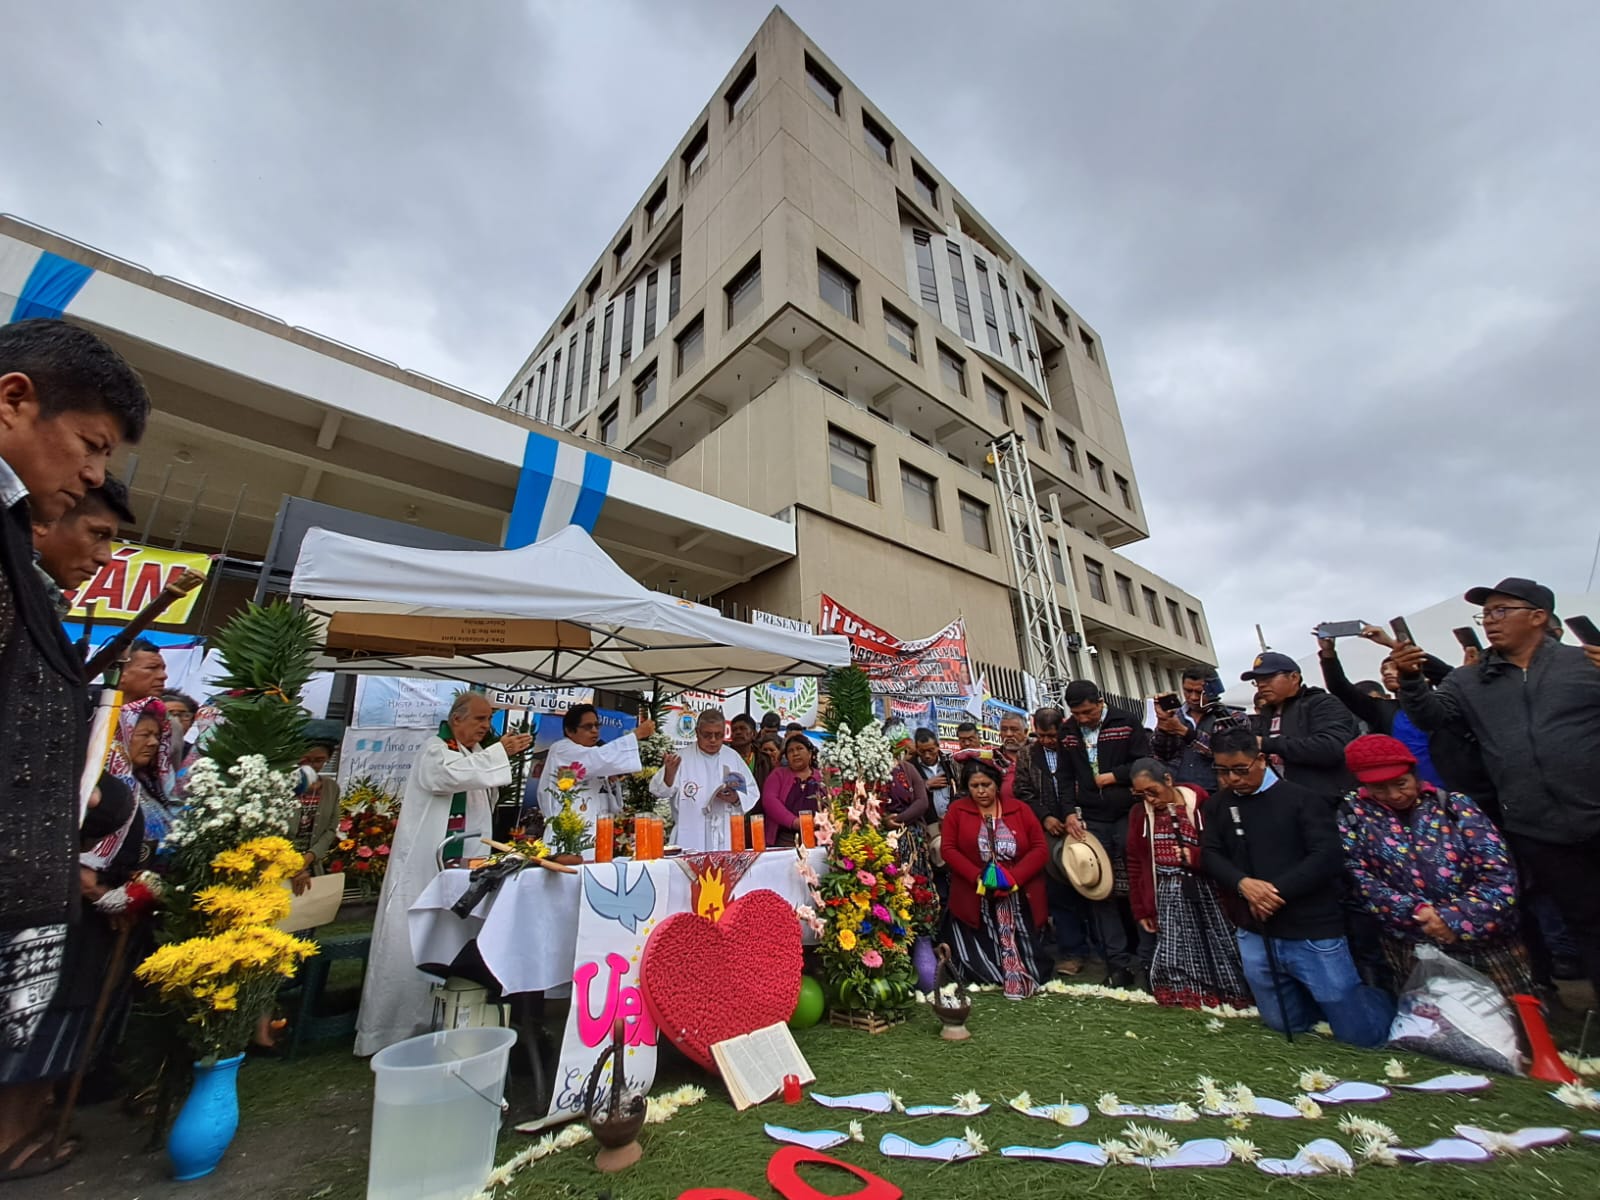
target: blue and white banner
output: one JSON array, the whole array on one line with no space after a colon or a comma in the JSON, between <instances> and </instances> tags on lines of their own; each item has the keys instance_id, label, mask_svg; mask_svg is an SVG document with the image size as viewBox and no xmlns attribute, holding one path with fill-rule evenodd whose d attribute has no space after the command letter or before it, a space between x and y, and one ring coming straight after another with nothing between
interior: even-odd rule
<instances>
[{"instance_id":1,"label":"blue and white banner","mask_svg":"<svg viewBox=\"0 0 1600 1200\"><path fill-rule=\"evenodd\" d=\"M517 490L505 540L506 548L517 548L544 539L572 523L592 533L608 491L613 463L607 457L529 430Z\"/></svg>"},{"instance_id":2,"label":"blue and white banner","mask_svg":"<svg viewBox=\"0 0 1600 1200\"><path fill-rule=\"evenodd\" d=\"M33 318L60 318L94 272L92 268L48 251L40 251L16 291L16 300L9 317L10 322ZM3 274L8 277L12 272L8 269ZM10 287L0 294L10 293ZM18 264L7 263L8 268Z\"/></svg>"}]
</instances>

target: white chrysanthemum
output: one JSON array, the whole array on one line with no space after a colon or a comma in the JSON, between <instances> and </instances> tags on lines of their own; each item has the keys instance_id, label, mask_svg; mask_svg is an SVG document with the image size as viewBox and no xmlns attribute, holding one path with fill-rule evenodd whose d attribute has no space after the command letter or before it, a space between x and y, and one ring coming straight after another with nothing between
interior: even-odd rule
<instances>
[{"instance_id":1,"label":"white chrysanthemum","mask_svg":"<svg viewBox=\"0 0 1600 1200\"><path fill-rule=\"evenodd\" d=\"M1351 1114L1340 1119L1338 1128L1353 1139L1372 1138L1379 1140L1388 1145L1397 1145L1400 1139L1392 1128L1381 1122L1368 1118Z\"/></svg>"},{"instance_id":2,"label":"white chrysanthemum","mask_svg":"<svg viewBox=\"0 0 1600 1200\"><path fill-rule=\"evenodd\" d=\"M1306 1163L1324 1172L1343 1175L1353 1175L1354 1171L1352 1163L1315 1151L1303 1152ZM1382 1161L1376 1159L1372 1161Z\"/></svg>"},{"instance_id":3,"label":"white chrysanthemum","mask_svg":"<svg viewBox=\"0 0 1600 1200\"><path fill-rule=\"evenodd\" d=\"M1600 1110L1600 1092L1585 1087L1579 1084L1564 1083L1553 1094L1555 1099L1569 1107L1581 1110Z\"/></svg>"},{"instance_id":4,"label":"white chrysanthemum","mask_svg":"<svg viewBox=\"0 0 1600 1200\"><path fill-rule=\"evenodd\" d=\"M1035 1105L1029 1092L1022 1091L1008 1101L1008 1106L1017 1111L1027 1114Z\"/></svg>"},{"instance_id":5,"label":"white chrysanthemum","mask_svg":"<svg viewBox=\"0 0 1600 1200\"><path fill-rule=\"evenodd\" d=\"M986 1153L988 1148L981 1136L970 1126L963 1129L963 1140L975 1154L982 1155Z\"/></svg>"},{"instance_id":6,"label":"white chrysanthemum","mask_svg":"<svg viewBox=\"0 0 1600 1200\"><path fill-rule=\"evenodd\" d=\"M1256 1112L1256 1099L1252 1090L1241 1082L1236 1082L1228 1090L1229 1103L1236 1112L1248 1114Z\"/></svg>"},{"instance_id":7,"label":"white chrysanthemum","mask_svg":"<svg viewBox=\"0 0 1600 1200\"><path fill-rule=\"evenodd\" d=\"M1321 1107L1310 1095L1298 1095L1293 1103L1295 1108L1302 1118L1310 1120L1320 1119L1324 1113Z\"/></svg>"},{"instance_id":8,"label":"white chrysanthemum","mask_svg":"<svg viewBox=\"0 0 1600 1200\"><path fill-rule=\"evenodd\" d=\"M1311 1031L1320 1036L1331 1039L1334 1035L1331 1025L1325 1021L1320 1021L1314 1024Z\"/></svg>"},{"instance_id":9,"label":"white chrysanthemum","mask_svg":"<svg viewBox=\"0 0 1600 1200\"><path fill-rule=\"evenodd\" d=\"M1395 1166L1399 1161L1390 1143L1379 1137L1364 1135L1355 1139L1354 1146L1356 1154L1363 1162L1375 1165ZM1342 1166L1334 1165L1331 1169L1346 1171ZM1314 1161L1318 1156L1308 1156L1308 1161Z\"/></svg>"},{"instance_id":10,"label":"white chrysanthemum","mask_svg":"<svg viewBox=\"0 0 1600 1200\"><path fill-rule=\"evenodd\" d=\"M1121 1103L1118 1096L1112 1092L1107 1092L1100 1095L1096 1101L1096 1108L1101 1114L1109 1116L1117 1116L1121 1114Z\"/></svg>"},{"instance_id":11,"label":"white chrysanthemum","mask_svg":"<svg viewBox=\"0 0 1600 1200\"><path fill-rule=\"evenodd\" d=\"M1250 1117L1239 1113L1234 1113L1226 1119L1225 1124L1230 1128L1240 1131L1246 1130L1251 1126L1252 1122Z\"/></svg>"},{"instance_id":12,"label":"white chrysanthemum","mask_svg":"<svg viewBox=\"0 0 1600 1200\"><path fill-rule=\"evenodd\" d=\"M1185 1102L1180 1101L1173 1106L1169 1119L1175 1122L1184 1123L1198 1120L1198 1114L1193 1106Z\"/></svg>"},{"instance_id":13,"label":"white chrysanthemum","mask_svg":"<svg viewBox=\"0 0 1600 1200\"><path fill-rule=\"evenodd\" d=\"M981 1098L976 1091L969 1091L952 1096L957 1110L965 1114L978 1113L983 1107Z\"/></svg>"},{"instance_id":14,"label":"white chrysanthemum","mask_svg":"<svg viewBox=\"0 0 1600 1200\"><path fill-rule=\"evenodd\" d=\"M901 1098L895 1090L889 1089L886 1094L893 1110L902 1113L905 1111L905 1106Z\"/></svg>"},{"instance_id":15,"label":"white chrysanthemum","mask_svg":"<svg viewBox=\"0 0 1600 1200\"><path fill-rule=\"evenodd\" d=\"M1178 1144L1177 1139L1160 1128L1149 1126L1140 1126L1130 1121L1123 1130L1121 1137L1134 1151L1137 1157L1147 1159L1158 1159L1177 1150Z\"/></svg>"},{"instance_id":16,"label":"white chrysanthemum","mask_svg":"<svg viewBox=\"0 0 1600 1200\"><path fill-rule=\"evenodd\" d=\"M862 1123L858 1120L852 1120L848 1123L847 1132L851 1140L859 1142L864 1141L864 1135Z\"/></svg>"},{"instance_id":17,"label":"white chrysanthemum","mask_svg":"<svg viewBox=\"0 0 1600 1200\"><path fill-rule=\"evenodd\" d=\"M1408 1069L1396 1058L1391 1057L1385 1064L1384 1071L1387 1078L1394 1080L1406 1079L1409 1075Z\"/></svg>"},{"instance_id":18,"label":"white chrysanthemum","mask_svg":"<svg viewBox=\"0 0 1600 1200\"><path fill-rule=\"evenodd\" d=\"M1298 1079L1298 1085L1301 1091L1307 1093L1318 1093L1328 1091L1340 1081L1319 1067L1300 1072Z\"/></svg>"},{"instance_id":19,"label":"white chrysanthemum","mask_svg":"<svg viewBox=\"0 0 1600 1200\"><path fill-rule=\"evenodd\" d=\"M1212 1077L1203 1075L1196 1080L1197 1093L1201 1107L1206 1111L1215 1113L1223 1111L1227 1105L1227 1096Z\"/></svg>"},{"instance_id":20,"label":"white chrysanthemum","mask_svg":"<svg viewBox=\"0 0 1600 1200\"><path fill-rule=\"evenodd\" d=\"M1234 1136L1230 1136L1223 1140L1225 1145L1233 1156L1245 1163L1254 1163L1260 1156L1259 1150L1253 1142L1245 1138Z\"/></svg>"},{"instance_id":21,"label":"white chrysanthemum","mask_svg":"<svg viewBox=\"0 0 1600 1200\"><path fill-rule=\"evenodd\" d=\"M1096 1144L1105 1155L1109 1165L1128 1165L1133 1163L1137 1156L1136 1151L1127 1143L1119 1139L1106 1139Z\"/></svg>"},{"instance_id":22,"label":"white chrysanthemum","mask_svg":"<svg viewBox=\"0 0 1600 1200\"><path fill-rule=\"evenodd\" d=\"M1212 1033L1220 1032L1226 1028L1225 1022L1218 1018L1213 1017L1206 1022L1205 1028L1207 1032Z\"/></svg>"}]
</instances>

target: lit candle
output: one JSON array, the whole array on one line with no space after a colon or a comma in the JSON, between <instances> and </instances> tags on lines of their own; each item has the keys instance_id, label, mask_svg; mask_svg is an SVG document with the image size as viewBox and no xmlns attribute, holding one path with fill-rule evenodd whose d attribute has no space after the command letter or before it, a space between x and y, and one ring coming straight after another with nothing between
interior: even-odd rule
<instances>
[{"instance_id":1,"label":"lit candle","mask_svg":"<svg viewBox=\"0 0 1600 1200\"><path fill-rule=\"evenodd\" d=\"M751 848L758 853L765 851L766 843L764 827L764 817L759 815L749 817L750 825L750 832Z\"/></svg>"},{"instance_id":2,"label":"lit candle","mask_svg":"<svg viewBox=\"0 0 1600 1200\"><path fill-rule=\"evenodd\" d=\"M745 832L744 817L742 813L736 812L730 816L730 851L739 852L745 850Z\"/></svg>"},{"instance_id":3,"label":"lit candle","mask_svg":"<svg viewBox=\"0 0 1600 1200\"><path fill-rule=\"evenodd\" d=\"M809 811L804 811L799 814L799 825L803 847L814 848L816 844L814 822L814 814Z\"/></svg>"},{"instance_id":4,"label":"lit candle","mask_svg":"<svg viewBox=\"0 0 1600 1200\"><path fill-rule=\"evenodd\" d=\"M614 828L613 817L609 815L602 815L597 818L594 849L594 861L599 863L612 861L614 842Z\"/></svg>"}]
</instances>

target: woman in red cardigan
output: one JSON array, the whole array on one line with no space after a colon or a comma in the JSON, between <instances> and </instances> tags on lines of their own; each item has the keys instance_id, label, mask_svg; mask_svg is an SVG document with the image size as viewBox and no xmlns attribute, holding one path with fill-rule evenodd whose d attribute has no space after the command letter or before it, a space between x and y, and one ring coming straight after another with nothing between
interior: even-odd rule
<instances>
[{"instance_id":1,"label":"woman in red cardigan","mask_svg":"<svg viewBox=\"0 0 1600 1200\"><path fill-rule=\"evenodd\" d=\"M1126 856L1130 906L1142 930L1158 937L1150 972L1151 989L1161 1005L1195 1008L1225 1005L1244 1008L1254 1003L1240 963L1233 926L1224 913L1212 881L1200 870L1202 806L1208 797L1204 790L1191 785L1175 786L1169 767L1154 758L1141 758L1129 766L1130 787L1137 803L1130 811Z\"/></svg>"},{"instance_id":2,"label":"woman in red cardigan","mask_svg":"<svg viewBox=\"0 0 1600 1200\"><path fill-rule=\"evenodd\" d=\"M1003 985L1007 998L1022 999L1032 995L1044 977L1036 950L1036 931L1042 928L1048 912L1043 877L1048 852L1044 831L1027 805L1000 797L1004 774L994 763L978 760L968 768L967 794L951 803L944 818L941 850L951 876L946 933L954 966L965 982Z\"/></svg>"}]
</instances>

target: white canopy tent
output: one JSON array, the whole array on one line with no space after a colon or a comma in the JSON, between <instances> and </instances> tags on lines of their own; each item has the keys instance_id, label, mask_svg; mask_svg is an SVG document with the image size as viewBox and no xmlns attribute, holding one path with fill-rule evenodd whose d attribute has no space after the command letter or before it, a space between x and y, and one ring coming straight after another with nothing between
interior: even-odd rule
<instances>
[{"instance_id":1,"label":"white canopy tent","mask_svg":"<svg viewBox=\"0 0 1600 1200\"><path fill-rule=\"evenodd\" d=\"M707 607L651 591L628 576L579 526L569 526L541 541L515 550L457 551L403 547L314 528L304 537L289 591L327 622L328 644L316 665L320 669L413 676L433 676L499 687L552 683L624 690L738 690L779 677L813 674L851 662L847 639L737 622Z\"/></svg>"}]
</instances>

